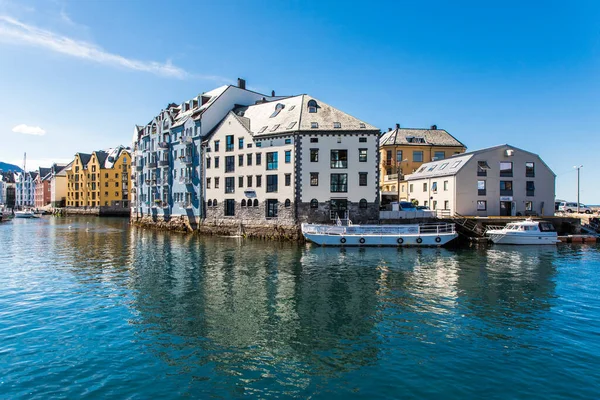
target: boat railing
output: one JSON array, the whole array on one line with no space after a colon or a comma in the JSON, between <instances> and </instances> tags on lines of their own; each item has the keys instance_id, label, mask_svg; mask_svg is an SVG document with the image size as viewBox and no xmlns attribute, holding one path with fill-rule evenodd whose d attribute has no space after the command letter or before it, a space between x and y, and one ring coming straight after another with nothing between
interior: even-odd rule
<instances>
[{"instance_id":1,"label":"boat railing","mask_svg":"<svg viewBox=\"0 0 600 400\"><path fill-rule=\"evenodd\" d=\"M303 224L302 229L304 233L324 235L409 235L455 234L455 223L442 223L440 224L404 225L347 225L330 225L308 224Z\"/></svg>"}]
</instances>

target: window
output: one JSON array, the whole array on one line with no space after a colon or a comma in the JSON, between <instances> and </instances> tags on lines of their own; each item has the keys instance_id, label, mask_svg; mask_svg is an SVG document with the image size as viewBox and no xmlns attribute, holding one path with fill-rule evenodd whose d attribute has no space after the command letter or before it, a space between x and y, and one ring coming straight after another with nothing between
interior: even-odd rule
<instances>
[{"instance_id":1,"label":"window","mask_svg":"<svg viewBox=\"0 0 600 400\"><path fill-rule=\"evenodd\" d=\"M219 157L215 157L214 160L214 168L218 169L219 167Z\"/></svg>"},{"instance_id":2,"label":"window","mask_svg":"<svg viewBox=\"0 0 600 400\"><path fill-rule=\"evenodd\" d=\"M500 195L503 196L511 196L513 195L512 182L513 181L500 181Z\"/></svg>"},{"instance_id":3,"label":"window","mask_svg":"<svg viewBox=\"0 0 600 400\"><path fill-rule=\"evenodd\" d=\"M214 188L217 189L219 188L220 179L219 177L215 177L214 180Z\"/></svg>"},{"instance_id":4,"label":"window","mask_svg":"<svg viewBox=\"0 0 600 400\"><path fill-rule=\"evenodd\" d=\"M311 122L311 129L318 129L319 126L317 122Z\"/></svg>"},{"instance_id":5,"label":"window","mask_svg":"<svg viewBox=\"0 0 600 400\"><path fill-rule=\"evenodd\" d=\"M262 175L257 175L256 178L256 187L261 187L262 185Z\"/></svg>"},{"instance_id":6,"label":"window","mask_svg":"<svg viewBox=\"0 0 600 400\"><path fill-rule=\"evenodd\" d=\"M285 144L291 144L291 138L286 138L285 140Z\"/></svg>"},{"instance_id":7,"label":"window","mask_svg":"<svg viewBox=\"0 0 600 400\"><path fill-rule=\"evenodd\" d=\"M245 185L249 188L252 187L252 180L253 182L252 177L253 179L252 175L248 175L247 178L247 185Z\"/></svg>"},{"instance_id":8,"label":"window","mask_svg":"<svg viewBox=\"0 0 600 400\"><path fill-rule=\"evenodd\" d=\"M211 188L211 179L209 176L206 180L206 188L209 189Z\"/></svg>"},{"instance_id":9,"label":"window","mask_svg":"<svg viewBox=\"0 0 600 400\"><path fill-rule=\"evenodd\" d=\"M318 143L318 138L314 137L310 138L310 143Z\"/></svg>"},{"instance_id":10,"label":"window","mask_svg":"<svg viewBox=\"0 0 600 400\"><path fill-rule=\"evenodd\" d=\"M286 152L285 150L285 163L291 163L291 150L287 150Z\"/></svg>"},{"instance_id":11,"label":"window","mask_svg":"<svg viewBox=\"0 0 600 400\"><path fill-rule=\"evenodd\" d=\"M242 150L243 148L244 150L244 138L242 137L240 138L238 138L238 149Z\"/></svg>"},{"instance_id":12,"label":"window","mask_svg":"<svg viewBox=\"0 0 600 400\"><path fill-rule=\"evenodd\" d=\"M225 193L234 193L235 191L235 186L234 177L226 177L225 180Z\"/></svg>"},{"instance_id":13,"label":"window","mask_svg":"<svg viewBox=\"0 0 600 400\"><path fill-rule=\"evenodd\" d=\"M217 199L214 199L213 202L213 207L215 207L219 204L217 204Z\"/></svg>"},{"instance_id":14,"label":"window","mask_svg":"<svg viewBox=\"0 0 600 400\"><path fill-rule=\"evenodd\" d=\"M257 199L254 199L253 203L253 207L258 207L259 203Z\"/></svg>"},{"instance_id":15,"label":"window","mask_svg":"<svg viewBox=\"0 0 600 400\"><path fill-rule=\"evenodd\" d=\"M331 150L331 168L336 169L343 169L347 168L347 150Z\"/></svg>"},{"instance_id":16,"label":"window","mask_svg":"<svg viewBox=\"0 0 600 400\"><path fill-rule=\"evenodd\" d=\"M241 201L241 207L245 207L246 205L246 201L247 200L243 199Z\"/></svg>"},{"instance_id":17,"label":"window","mask_svg":"<svg viewBox=\"0 0 600 400\"><path fill-rule=\"evenodd\" d=\"M432 203L432 210L436 210L437 208L437 200L433 200Z\"/></svg>"},{"instance_id":18,"label":"window","mask_svg":"<svg viewBox=\"0 0 600 400\"><path fill-rule=\"evenodd\" d=\"M439 168L438 170L443 170L450 164L448 163L443 163Z\"/></svg>"},{"instance_id":19,"label":"window","mask_svg":"<svg viewBox=\"0 0 600 400\"><path fill-rule=\"evenodd\" d=\"M347 174L343 173L345 174L331 174L330 179L330 191L336 193L344 193L348 191L347 182Z\"/></svg>"},{"instance_id":20,"label":"window","mask_svg":"<svg viewBox=\"0 0 600 400\"><path fill-rule=\"evenodd\" d=\"M444 181L443 184L443 189L444 191L448 191L448 181Z\"/></svg>"},{"instance_id":21,"label":"window","mask_svg":"<svg viewBox=\"0 0 600 400\"><path fill-rule=\"evenodd\" d=\"M487 176L487 170L490 169L488 163L487 165L487 161L478 161L477 170L477 176Z\"/></svg>"},{"instance_id":22,"label":"window","mask_svg":"<svg viewBox=\"0 0 600 400\"><path fill-rule=\"evenodd\" d=\"M361 199L359 202L359 208L364 209L368 208L367 207L367 200L365 199Z\"/></svg>"},{"instance_id":23,"label":"window","mask_svg":"<svg viewBox=\"0 0 600 400\"><path fill-rule=\"evenodd\" d=\"M288 208L291 206L291 202L290 199L286 199L284 203L284 205L287 209Z\"/></svg>"},{"instance_id":24,"label":"window","mask_svg":"<svg viewBox=\"0 0 600 400\"><path fill-rule=\"evenodd\" d=\"M309 100L307 104L309 113L316 113L317 111L317 104L315 100Z\"/></svg>"},{"instance_id":25,"label":"window","mask_svg":"<svg viewBox=\"0 0 600 400\"><path fill-rule=\"evenodd\" d=\"M258 132L259 133L263 133L267 128L267 126L263 126Z\"/></svg>"},{"instance_id":26,"label":"window","mask_svg":"<svg viewBox=\"0 0 600 400\"><path fill-rule=\"evenodd\" d=\"M244 178L243 176L239 176L238 179L238 186L239 188L243 188Z\"/></svg>"},{"instance_id":27,"label":"window","mask_svg":"<svg viewBox=\"0 0 600 400\"><path fill-rule=\"evenodd\" d=\"M234 149L234 136L232 135L227 135L226 138L226 150L227 152L235 150Z\"/></svg>"},{"instance_id":28,"label":"window","mask_svg":"<svg viewBox=\"0 0 600 400\"><path fill-rule=\"evenodd\" d=\"M319 182L319 173L317 172L311 172L310 175L310 185L313 186L318 186Z\"/></svg>"},{"instance_id":29,"label":"window","mask_svg":"<svg viewBox=\"0 0 600 400\"><path fill-rule=\"evenodd\" d=\"M277 218L278 204L278 200L274 199L267 199L266 204L266 217L269 218Z\"/></svg>"},{"instance_id":30,"label":"window","mask_svg":"<svg viewBox=\"0 0 600 400\"><path fill-rule=\"evenodd\" d=\"M437 182L433 182L431 187L433 192L436 193L437 193Z\"/></svg>"},{"instance_id":31,"label":"window","mask_svg":"<svg viewBox=\"0 0 600 400\"><path fill-rule=\"evenodd\" d=\"M359 172L359 186L367 186L367 172Z\"/></svg>"},{"instance_id":32,"label":"window","mask_svg":"<svg viewBox=\"0 0 600 400\"><path fill-rule=\"evenodd\" d=\"M266 170L277 170L278 168L278 152L269 152L267 153L266 154L267 166ZM258 161L257 164L258 166Z\"/></svg>"},{"instance_id":33,"label":"window","mask_svg":"<svg viewBox=\"0 0 600 400\"><path fill-rule=\"evenodd\" d=\"M479 180L477 181L477 185L478 195L486 196L486 181L484 180Z\"/></svg>"},{"instance_id":34,"label":"window","mask_svg":"<svg viewBox=\"0 0 600 400\"><path fill-rule=\"evenodd\" d=\"M226 164L225 167L225 171L226 173L235 171L235 161L234 156L226 156L225 159Z\"/></svg>"},{"instance_id":35,"label":"window","mask_svg":"<svg viewBox=\"0 0 600 400\"><path fill-rule=\"evenodd\" d=\"M525 163L526 169L526 177L535 177L535 166L534 162L527 162Z\"/></svg>"},{"instance_id":36,"label":"window","mask_svg":"<svg viewBox=\"0 0 600 400\"><path fill-rule=\"evenodd\" d=\"M413 184L410 184L409 187L409 193L412 193L413 191Z\"/></svg>"},{"instance_id":37,"label":"window","mask_svg":"<svg viewBox=\"0 0 600 400\"><path fill-rule=\"evenodd\" d=\"M224 204L225 206L225 216L234 216L235 214L235 200L233 199L226 199Z\"/></svg>"},{"instance_id":38,"label":"window","mask_svg":"<svg viewBox=\"0 0 600 400\"><path fill-rule=\"evenodd\" d=\"M246 165L248 166L252 166L252 160L253 162L252 155L253 154L247 154L246 157Z\"/></svg>"},{"instance_id":39,"label":"window","mask_svg":"<svg viewBox=\"0 0 600 400\"><path fill-rule=\"evenodd\" d=\"M256 164L257 166L261 165L262 159L262 153L256 153Z\"/></svg>"},{"instance_id":40,"label":"window","mask_svg":"<svg viewBox=\"0 0 600 400\"><path fill-rule=\"evenodd\" d=\"M214 150L215 152L219 152L219 146L220 142L219 140L215 140L214 143Z\"/></svg>"},{"instance_id":41,"label":"window","mask_svg":"<svg viewBox=\"0 0 600 400\"><path fill-rule=\"evenodd\" d=\"M339 122L334 122L333 125L334 129L341 129L341 123Z\"/></svg>"},{"instance_id":42,"label":"window","mask_svg":"<svg viewBox=\"0 0 600 400\"><path fill-rule=\"evenodd\" d=\"M252 148L253 144L252 146L252 143L247 143L246 147L248 148Z\"/></svg>"},{"instance_id":43,"label":"window","mask_svg":"<svg viewBox=\"0 0 600 400\"><path fill-rule=\"evenodd\" d=\"M291 186L291 174L285 174L285 186Z\"/></svg>"},{"instance_id":44,"label":"window","mask_svg":"<svg viewBox=\"0 0 600 400\"><path fill-rule=\"evenodd\" d=\"M257 142L256 145L256 147L262 147L262 142Z\"/></svg>"},{"instance_id":45,"label":"window","mask_svg":"<svg viewBox=\"0 0 600 400\"><path fill-rule=\"evenodd\" d=\"M310 149L310 161L313 162L318 162L319 149Z\"/></svg>"},{"instance_id":46,"label":"window","mask_svg":"<svg viewBox=\"0 0 600 400\"><path fill-rule=\"evenodd\" d=\"M452 169L456 168L460 165L462 161L456 161L451 167Z\"/></svg>"},{"instance_id":47,"label":"window","mask_svg":"<svg viewBox=\"0 0 600 400\"><path fill-rule=\"evenodd\" d=\"M296 122L297 121L292 121L287 127L287 129L291 129L295 126Z\"/></svg>"},{"instance_id":48,"label":"window","mask_svg":"<svg viewBox=\"0 0 600 400\"><path fill-rule=\"evenodd\" d=\"M268 175L266 176L267 182L266 192L270 193L277 192L278 190L278 175Z\"/></svg>"},{"instance_id":49,"label":"window","mask_svg":"<svg viewBox=\"0 0 600 400\"><path fill-rule=\"evenodd\" d=\"M532 212L533 210L533 202L531 201L526 201L525 204L525 211L528 212Z\"/></svg>"},{"instance_id":50,"label":"window","mask_svg":"<svg viewBox=\"0 0 600 400\"><path fill-rule=\"evenodd\" d=\"M434 154L434 159L437 160L441 160L445 158L445 152L443 151L435 151Z\"/></svg>"},{"instance_id":51,"label":"window","mask_svg":"<svg viewBox=\"0 0 600 400\"><path fill-rule=\"evenodd\" d=\"M513 175L513 163L511 162L500 162L500 176L503 177L512 177Z\"/></svg>"},{"instance_id":52,"label":"window","mask_svg":"<svg viewBox=\"0 0 600 400\"><path fill-rule=\"evenodd\" d=\"M486 211L487 209L487 201L483 200L478 200L477 203L477 211Z\"/></svg>"},{"instance_id":53,"label":"window","mask_svg":"<svg viewBox=\"0 0 600 400\"><path fill-rule=\"evenodd\" d=\"M244 156L242 155L238 155L238 166L242 167L243 165L244 160Z\"/></svg>"},{"instance_id":54,"label":"window","mask_svg":"<svg viewBox=\"0 0 600 400\"><path fill-rule=\"evenodd\" d=\"M207 158L206 161L206 168L209 169L211 168L211 158Z\"/></svg>"},{"instance_id":55,"label":"window","mask_svg":"<svg viewBox=\"0 0 600 400\"><path fill-rule=\"evenodd\" d=\"M359 162L367 162L367 153L368 149L364 148L360 148L359 151Z\"/></svg>"},{"instance_id":56,"label":"window","mask_svg":"<svg viewBox=\"0 0 600 400\"><path fill-rule=\"evenodd\" d=\"M424 182L423 185L423 192L427 192L427 182Z\"/></svg>"},{"instance_id":57,"label":"window","mask_svg":"<svg viewBox=\"0 0 600 400\"><path fill-rule=\"evenodd\" d=\"M413 151L413 162L423 162L423 151Z\"/></svg>"},{"instance_id":58,"label":"window","mask_svg":"<svg viewBox=\"0 0 600 400\"><path fill-rule=\"evenodd\" d=\"M277 125L274 125L270 131L273 132L279 128L280 124L275 124Z\"/></svg>"},{"instance_id":59,"label":"window","mask_svg":"<svg viewBox=\"0 0 600 400\"><path fill-rule=\"evenodd\" d=\"M365 137L360 137L359 139L359 143L365 143L367 142L367 138Z\"/></svg>"},{"instance_id":60,"label":"window","mask_svg":"<svg viewBox=\"0 0 600 400\"><path fill-rule=\"evenodd\" d=\"M436 168L437 164L434 164L430 166L427 170L428 172L432 171Z\"/></svg>"},{"instance_id":61,"label":"window","mask_svg":"<svg viewBox=\"0 0 600 400\"><path fill-rule=\"evenodd\" d=\"M314 208L314 209L318 208L318 200L316 199L312 199L310 203L310 208Z\"/></svg>"},{"instance_id":62,"label":"window","mask_svg":"<svg viewBox=\"0 0 600 400\"><path fill-rule=\"evenodd\" d=\"M444 202L444 210L449 210L449 202L450 201L446 200Z\"/></svg>"},{"instance_id":63,"label":"window","mask_svg":"<svg viewBox=\"0 0 600 400\"><path fill-rule=\"evenodd\" d=\"M534 196L535 194L535 186L534 181L526 181L526 196Z\"/></svg>"}]
</instances>

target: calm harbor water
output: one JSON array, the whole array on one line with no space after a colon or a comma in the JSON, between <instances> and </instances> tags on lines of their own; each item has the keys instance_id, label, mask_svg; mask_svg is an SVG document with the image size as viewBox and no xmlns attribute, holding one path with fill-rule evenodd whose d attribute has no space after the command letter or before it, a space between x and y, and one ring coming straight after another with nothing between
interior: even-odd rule
<instances>
[{"instance_id":1,"label":"calm harbor water","mask_svg":"<svg viewBox=\"0 0 600 400\"><path fill-rule=\"evenodd\" d=\"M227 238L204 238L130 228L124 219L45 218L0 224L0 398L174 398L237 397L386 398L596 399L600 396L600 247L562 245L555 248L500 247L472 250L368 248L360 249L319 248Z\"/></svg>"}]
</instances>

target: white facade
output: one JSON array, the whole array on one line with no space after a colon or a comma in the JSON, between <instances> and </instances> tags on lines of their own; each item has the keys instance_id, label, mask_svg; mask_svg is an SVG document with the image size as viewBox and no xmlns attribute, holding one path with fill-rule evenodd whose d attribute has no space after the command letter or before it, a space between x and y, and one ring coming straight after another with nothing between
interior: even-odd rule
<instances>
[{"instance_id":1,"label":"white facade","mask_svg":"<svg viewBox=\"0 0 600 400\"><path fill-rule=\"evenodd\" d=\"M457 214L469 216L504 216L531 215L550 216L554 214L555 183L555 175L538 155L509 145L502 145L456 156L446 159L425 164L414 173L406 177L408 184L408 198L437 211L452 215Z\"/></svg>"},{"instance_id":2,"label":"white facade","mask_svg":"<svg viewBox=\"0 0 600 400\"><path fill-rule=\"evenodd\" d=\"M34 206L35 202L35 180L37 176L37 172L15 172L16 194L16 207L30 207Z\"/></svg>"},{"instance_id":3,"label":"white facade","mask_svg":"<svg viewBox=\"0 0 600 400\"><path fill-rule=\"evenodd\" d=\"M55 174L54 172L50 179L51 205L54 207L60 207L66 204L67 191L67 187L68 181L66 171L71 165L71 163L66 166L62 167Z\"/></svg>"}]
</instances>

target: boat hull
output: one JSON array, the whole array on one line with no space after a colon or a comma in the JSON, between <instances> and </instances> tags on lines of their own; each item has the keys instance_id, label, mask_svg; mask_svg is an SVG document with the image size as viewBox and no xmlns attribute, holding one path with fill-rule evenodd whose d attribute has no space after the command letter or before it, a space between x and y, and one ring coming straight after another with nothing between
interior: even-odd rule
<instances>
[{"instance_id":1,"label":"boat hull","mask_svg":"<svg viewBox=\"0 0 600 400\"><path fill-rule=\"evenodd\" d=\"M401 246L412 246L435 247L442 246L446 244L457 237L456 233L451 234L429 235L412 236L404 235L388 235L374 236L352 235L333 235L311 234L307 233L303 236L308 240L320 246L362 246L369 247L392 246L396 247Z\"/></svg>"},{"instance_id":2,"label":"boat hull","mask_svg":"<svg viewBox=\"0 0 600 400\"><path fill-rule=\"evenodd\" d=\"M496 233L492 232L487 232L488 236L491 241L496 244L525 245L556 245L559 241L555 232L554 234L540 232L535 235L527 234L519 234L519 232L507 232L509 233L500 232Z\"/></svg>"},{"instance_id":3,"label":"boat hull","mask_svg":"<svg viewBox=\"0 0 600 400\"><path fill-rule=\"evenodd\" d=\"M15 212L14 218L35 218L35 216L33 213L25 212Z\"/></svg>"}]
</instances>

